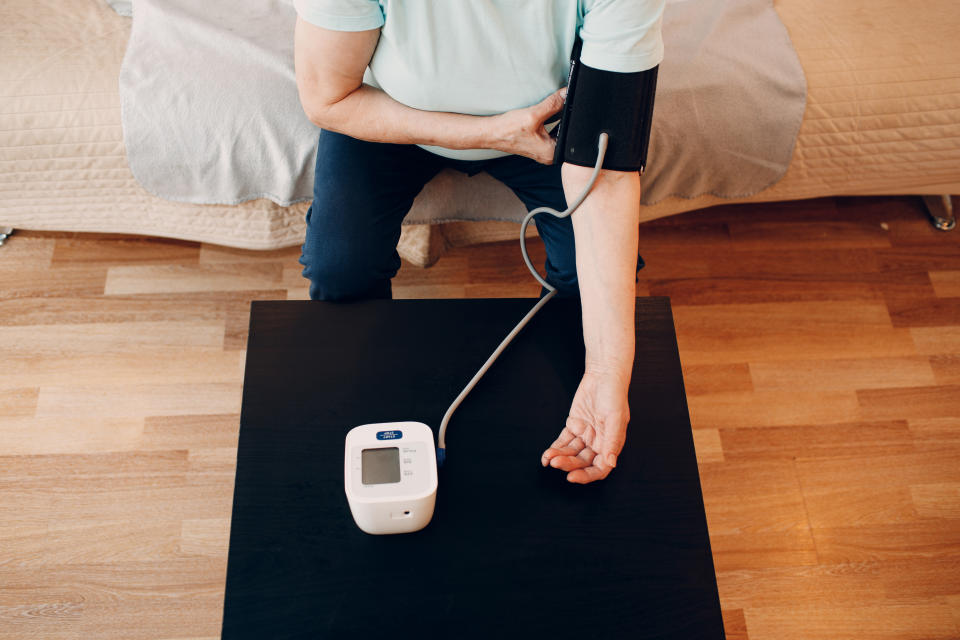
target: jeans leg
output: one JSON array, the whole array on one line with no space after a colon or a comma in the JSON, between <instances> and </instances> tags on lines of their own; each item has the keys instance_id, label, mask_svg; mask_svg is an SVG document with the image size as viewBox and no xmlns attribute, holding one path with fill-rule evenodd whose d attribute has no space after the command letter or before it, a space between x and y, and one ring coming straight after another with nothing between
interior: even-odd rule
<instances>
[{"instance_id":1,"label":"jeans leg","mask_svg":"<svg viewBox=\"0 0 960 640\"><path fill-rule=\"evenodd\" d=\"M402 263L396 250L402 222L420 189L443 168L439 157L414 145L400 145L362 141L334 132L324 130L320 133L315 171L314 198L306 216L307 230L299 262L304 266L303 275L310 280L310 298L316 300L348 300L391 297L391 280Z\"/></svg>"},{"instance_id":2,"label":"jeans leg","mask_svg":"<svg viewBox=\"0 0 960 640\"><path fill-rule=\"evenodd\" d=\"M485 168L488 173L508 186L523 202L528 212L542 206L548 206L562 212L567 206L559 165L544 165L525 157L513 155L491 161ZM579 297L579 288L576 269L576 253L573 226L570 218L559 219L547 213L539 213L534 218L538 232L544 242L547 254L546 268L546 280L557 289L557 295L563 297Z\"/></svg>"}]
</instances>

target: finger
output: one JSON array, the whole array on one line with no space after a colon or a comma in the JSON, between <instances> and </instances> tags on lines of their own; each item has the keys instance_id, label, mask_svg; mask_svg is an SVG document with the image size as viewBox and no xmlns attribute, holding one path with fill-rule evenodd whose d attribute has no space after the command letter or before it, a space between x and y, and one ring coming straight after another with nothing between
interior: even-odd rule
<instances>
[{"instance_id":1,"label":"finger","mask_svg":"<svg viewBox=\"0 0 960 640\"><path fill-rule=\"evenodd\" d=\"M551 467L569 471L590 466L593 462L596 453L588 448L584 448L576 454L571 454L554 457L550 462Z\"/></svg>"},{"instance_id":2,"label":"finger","mask_svg":"<svg viewBox=\"0 0 960 640\"><path fill-rule=\"evenodd\" d=\"M567 417L566 428L572 433L580 437L587 446L593 447L594 440L596 436L596 432L593 426L589 423L581 418L572 415Z\"/></svg>"},{"instance_id":3,"label":"finger","mask_svg":"<svg viewBox=\"0 0 960 640\"><path fill-rule=\"evenodd\" d=\"M576 456L584 450L584 445L580 442L578 446L572 446L556 448L550 448L544 452L544 455L548 460L556 456ZM573 443L574 445L580 441L578 440Z\"/></svg>"},{"instance_id":4,"label":"finger","mask_svg":"<svg viewBox=\"0 0 960 640\"><path fill-rule=\"evenodd\" d=\"M547 466L551 457L558 454L552 452L555 450L569 448L576 445L577 442L580 442L580 446L575 448L578 453L582 446L582 441L578 441L578 436L565 427L557 438L543 453L541 457L541 462L542 466ZM575 453L570 455L577 455Z\"/></svg>"},{"instance_id":5,"label":"finger","mask_svg":"<svg viewBox=\"0 0 960 640\"><path fill-rule=\"evenodd\" d=\"M542 101L534 107L534 113L541 124L542 122L562 109L566 92L566 88L561 88L548 96Z\"/></svg>"},{"instance_id":6,"label":"finger","mask_svg":"<svg viewBox=\"0 0 960 640\"><path fill-rule=\"evenodd\" d=\"M597 454L595 451L588 447L585 447L578 455L578 457L589 465L593 464Z\"/></svg>"},{"instance_id":7,"label":"finger","mask_svg":"<svg viewBox=\"0 0 960 640\"><path fill-rule=\"evenodd\" d=\"M590 463L577 456L562 455L551 458L550 467L569 472L577 469L581 469L590 466Z\"/></svg>"},{"instance_id":8,"label":"finger","mask_svg":"<svg viewBox=\"0 0 960 640\"><path fill-rule=\"evenodd\" d=\"M578 434L575 433L566 426L561 431L559 437L549 446L554 448L570 446L573 441L578 438Z\"/></svg>"},{"instance_id":9,"label":"finger","mask_svg":"<svg viewBox=\"0 0 960 640\"><path fill-rule=\"evenodd\" d=\"M602 467L591 465L591 466L571 471L567 476L567 480L572 483L585 484L606 478L612 469L609 467Z\"/></svg>"},{"instance_id":10,"label":"finger","mask_svg":"<svg viewBox=\"0 0 960 640\"><path fill-rule=\"evenodd\" d=\"M542 466L548 466L553 458L557 456L576 456L583 450L585 445L579 438L575 438L568 446L562 447L549 447L542 455L541 460Z\"/></svg>"},{"instance_id":11,"label":"finger","mask_svg":"<svg viewBox=\"0 0 960 640\"><path fill-rule=\"evenodd\" d=\"M601 455L604 462L607 466L615 467L617 463L617 459L625 444L627 417L615 414L606 420L603 431L599 438L593 442L593 448Z\"/></svg>"}]
</instances>

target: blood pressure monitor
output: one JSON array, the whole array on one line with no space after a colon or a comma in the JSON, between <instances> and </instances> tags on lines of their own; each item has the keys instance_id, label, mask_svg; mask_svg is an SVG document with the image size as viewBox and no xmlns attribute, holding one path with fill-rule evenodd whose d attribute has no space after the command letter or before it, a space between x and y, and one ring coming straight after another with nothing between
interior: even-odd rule
<instances>
[{"instance_id":1,"label":"blood pressure monitor","mask_svg":"<svg viewBox=\"0 0 960 640\"><path fill-rule=\"evenodd\" d=\"M438 483L436 457L432 430L427 425L417 422L395 422L356 426L348 432L345 445L345 491L353 518L360 529L370 534L389 534L413 532L424 528L432 519Z\"/></svg>"}]
</instances>

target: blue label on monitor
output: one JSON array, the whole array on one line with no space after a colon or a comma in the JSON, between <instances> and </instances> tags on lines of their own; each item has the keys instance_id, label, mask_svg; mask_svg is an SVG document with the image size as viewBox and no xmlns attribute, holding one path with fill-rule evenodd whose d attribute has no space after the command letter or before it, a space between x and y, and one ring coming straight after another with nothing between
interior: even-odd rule
<instances>
[{"instance_id":1,"label":"blue label on monitor","mask_svg":"<svg viewBox=\"0 0 960 640\"><path fill-rule=\"evenodd\" d=\"M402 437L402 432L399 430L389 430L377 432L376 437L379 440L391 440L398 439Z\"/></svg>"}]
</instances>

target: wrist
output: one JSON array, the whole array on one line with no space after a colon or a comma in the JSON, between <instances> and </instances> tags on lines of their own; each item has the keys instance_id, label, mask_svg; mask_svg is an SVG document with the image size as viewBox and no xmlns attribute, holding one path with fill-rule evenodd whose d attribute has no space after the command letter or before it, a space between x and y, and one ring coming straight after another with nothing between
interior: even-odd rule
<instances>
[{"instance_id":1,"label":"wrist","mask_svg":"<svg viewBox=\"0 0 960 640\"><path fill-rule=\"evenodd\" d=\"M501 114L487 116L477 116L478 124L477 131L478 141L477 148L490 149L504 151L504 146L502 137L500 134L502 130L500 125L501 119Z\"/></svg>"},{"instance_id":2,"label":"wrist","mask_svg":"<svg viewBox=\"0 0 960 640\"><path fill-rule=\"evenodd\" d=\"M629 387L632 371L632 360L628 362L621 360L593 361L588 357L585 363L585 371L584 376L590 376L602 379L611 383L625 390Z\"/></svg>"}]
</instances>

